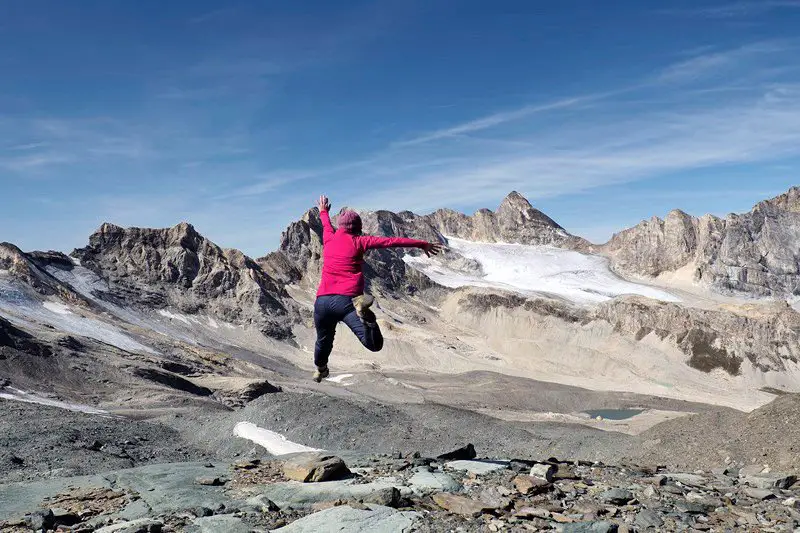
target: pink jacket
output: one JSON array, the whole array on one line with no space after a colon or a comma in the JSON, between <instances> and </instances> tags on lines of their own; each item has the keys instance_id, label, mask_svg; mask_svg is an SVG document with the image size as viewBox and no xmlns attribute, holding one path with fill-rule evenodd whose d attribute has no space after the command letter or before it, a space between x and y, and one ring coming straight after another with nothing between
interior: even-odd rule
<instances>
[{"instance_id":1,"label":"pink jacket","mask_svg":"<svg viewBox=\"0 0 800 533\"><path fill-rule=\"evenodd\" d=\"M362 270L365 252L371 249L397 247L409 247L424 248L428 243L424 241L405 238L351 235L341 229L334 231L327 211L321 211L320 216L323 226L323 264L321 280L317 296L332 295L341 295L353 297L362 294L364 290L364 278Z\"/></svg>"}]
</instances>

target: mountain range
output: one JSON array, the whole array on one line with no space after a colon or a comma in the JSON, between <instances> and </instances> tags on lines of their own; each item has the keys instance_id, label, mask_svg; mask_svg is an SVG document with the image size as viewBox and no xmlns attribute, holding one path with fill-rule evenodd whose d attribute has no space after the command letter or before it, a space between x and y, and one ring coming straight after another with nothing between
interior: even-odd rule
<instances>
[{"instance_id":1,"label":"mountain range","mask_svg":"<svg viewBox=\"0 0 800 533\"><path fill-rule=\"evenodd\" d=\"M124 228L106 222L90 237L87 246L70 252L24 252L9 242L0 244L0 401L11 404L0 460L0 476L9 481L68 476L188 458L231 457L254 450L248 435L278 435L314 448L389 453L410 445L428 454L471 441L498 456L565 455L587 461L650 461L690 468L714 466L727 457L732 464L749 465L754 457L784 469L798 468L797 455L782 452L779 444L763 452L759 438L786 443L775 398L787 406L800 390L800 188L758 204L747 214L694 217L679 211L648 220L598 245L570 233L514 191L493 211L482 209L470 216L444 208L428 215L383 211L362 212L365 233L442 241L447 251L430 260L415 250L386 249L371 252L366 259L367 290L377 297L376 313L387 340L383 352L369 353L346 331L339 332L331 361L332 377L318 385L310 381L314 339L312 308L321 267L322 227L317 209L310 209L282 233L279 248L257 259L213 243L185 222L166 229ZM759 436L748 434L741 418L756 412ZM262 426L256 433L235 430L243 422ZM701 444L713 436L716 449Z\"/></svg>"}]
</instances>

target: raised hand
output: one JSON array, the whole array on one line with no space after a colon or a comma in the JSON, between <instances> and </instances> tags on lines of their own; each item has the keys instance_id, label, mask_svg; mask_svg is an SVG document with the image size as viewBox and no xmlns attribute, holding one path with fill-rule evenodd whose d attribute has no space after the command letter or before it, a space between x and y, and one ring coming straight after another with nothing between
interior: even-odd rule
<instances>
[{"instance_id":1,"label":"raised hand","mask_svg":"<svg viewBox=\"0 0 800 533\"><path fill-rule=\"evenodd\" d=\"M326 211L326 212L330 210L331 205L329 200L327 196L323 195L322 194L319 198L318 203L317 205L320 211L321 212Z\"/></svg>"},{"instance_id":2,"label":"raised hand","mask_svg":"<svg viewBox=\"0 0 800 533\"><path fill-rule=\"evenodd\" d=\"M437 255L442 252L443 248L442 243L435 243L429 242L423 249L426 255L429 257Z\"/></svg>"}]
</instances>

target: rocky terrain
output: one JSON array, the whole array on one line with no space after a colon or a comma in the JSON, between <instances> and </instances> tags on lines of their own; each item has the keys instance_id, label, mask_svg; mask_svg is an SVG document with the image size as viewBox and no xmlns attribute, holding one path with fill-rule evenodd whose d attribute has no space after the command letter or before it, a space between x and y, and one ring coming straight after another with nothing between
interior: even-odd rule
<instances>
[{"instance_id":1,"label":"rocky terrain","mask_svg":"<svg viewBox=\"0 0 800 533\"><path fill-rule=\"evenodd\" d=\"M348 333L338 334L330 378L318 385L308 380L314 336L310 313L321 266L321 223L314 209L284 231L279 249L256 260L214 244L185 222L168 229L123 228L106 223L90 237L88 246L71 252L23 252L10 243L0 244L0 516L3 530L144 531L323 531L333 523L347 531L789 531L798 526L793 475L797 473L800 314L791 304L800 281L800 188L737 215L695 218L679 212L645 222L599 247L571 234L514 192L495 211L481 210L471 216L444 209L428 215L382 211L363 213L365 233L421 238L451 245L432 261L408 250L379 250L367 255L366 275L387 344L380 354L367 353ZM285 450L328 450L345 460L324 459L342 480L301 483ZM459 464L437 454L472 441L485 460ZM245 422L267 441L237 430Z\"/></svg>"},{"instance_id":2,"label":"rocky terrain","mask_svg":"<svg viewBox=\"0 0 800 533\"><path fill-rule=\"evenodd\" d=\"M294 454L283 458L245 458L228 465L213 462L165 464L111 472L106 475L0 487L2 531L43 531L126 532L151 531L228 532L274 531L283 532L425 532L548 531L579 532L660 531L793 531L800 523L800 487L795 476L766 469L725 466L708 471L679 472L662 467L614 466L583 461L498 459L476 460L476 449L471 445L432 458L419 454L349 455L346 461L336 455L322 452Z\"/></svg>"},{"instance_id":3,"label":"rocky terrain","mask_svg":"<svg viewBox=\"0 0 800 533\"><path fill-rule=\"evenodd\" d=\"M798 253L800 214L798 207L800 188L795 187L781 196L759 203L747 214L732 214L723 219L709 215L697 218L680 211L673 211L664 219L654 218L616 235L601 249L612 257L614 266L621 272L652 277L683 270L687 278L720 291L744 293L757 296L791 297L800 294L800 257Z\"/></svg>"}]
</instances>

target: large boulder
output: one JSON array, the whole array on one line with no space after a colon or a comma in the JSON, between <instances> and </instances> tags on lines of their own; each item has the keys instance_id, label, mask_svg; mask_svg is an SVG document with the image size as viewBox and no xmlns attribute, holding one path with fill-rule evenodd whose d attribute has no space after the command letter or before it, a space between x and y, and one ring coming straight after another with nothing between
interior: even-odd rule
<instances>
[{"instance_id":1,"label":"large boulder","mask_svg":"<svg viewBox=\"0 0 800 533\"><path fill-rule=\"evenodd\" d=\"M289 479L306 483L309 482L321 482L325 481L338 480L351 474L345 463L341 458L335 456L312 452L300 454L284 461L283 466L284 475Z\"/></svg>"}]
</instances>

